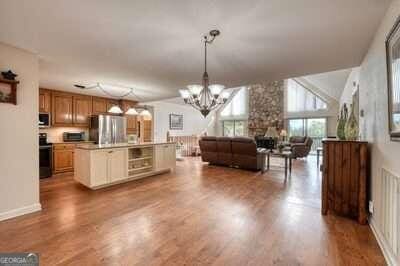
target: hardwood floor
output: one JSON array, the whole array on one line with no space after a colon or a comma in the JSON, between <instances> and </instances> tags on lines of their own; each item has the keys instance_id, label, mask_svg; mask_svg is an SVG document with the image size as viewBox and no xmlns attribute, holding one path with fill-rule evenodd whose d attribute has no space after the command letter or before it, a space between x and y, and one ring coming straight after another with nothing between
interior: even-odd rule
<instances>
[{"instance_id":1,"label":"hardwood floor","mask_svg":"<svg viewBox=\"0 0 400 266\"><path fill-rule=\"evenodd\" d=\"M0 222L0 252L25 251L40 253L41 265L260 265L385 265L383 256L369 227L359 225L354 221L333 216L320 216L320 181L315 158L294 162L292 177L285 181L283 169L274 168L264 174L206 165L197 158L189 158L177 164L176 172L148 178L96 191L92 191L74 182L71 175L58 176L42 181L40 192L43 211Z\"/></svg>"}]
</instances>

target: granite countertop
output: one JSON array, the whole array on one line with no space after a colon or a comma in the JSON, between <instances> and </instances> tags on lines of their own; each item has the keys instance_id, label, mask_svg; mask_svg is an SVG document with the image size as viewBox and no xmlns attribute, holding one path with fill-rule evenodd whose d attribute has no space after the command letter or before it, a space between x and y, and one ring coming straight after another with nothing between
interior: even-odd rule
<instances>
[{"instance_id":1,"label":"granite countertop","mask_svg":"<svg viewBox=\"0 0 400 266\"><path fill-rule=\"evenodd\" d=\"M94 141L90 141L87 140L83 141L56 141L50 142L53 144L83 144L94 143Z\"/></svg>"},{"instance_id":2,"label":"granite countertop","mask_svg":"<svg viewBox=\"0 0 400 266\"><path fill-rule=\"evenodd\" d=\"M143 142L141 143L135 143L137 144L131 143L127 143L107 144L85 144L79 145L75 148L78 149L93 150L104 149L123 148L136 147L149 146L158 145L169 144L173 144L176 142Z\"/></svg>"}]
</instances>

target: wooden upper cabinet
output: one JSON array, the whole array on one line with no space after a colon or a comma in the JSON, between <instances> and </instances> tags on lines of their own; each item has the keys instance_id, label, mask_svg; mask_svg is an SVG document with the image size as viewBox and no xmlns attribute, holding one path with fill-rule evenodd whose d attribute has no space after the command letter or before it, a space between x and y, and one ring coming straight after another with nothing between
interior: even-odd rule
<instances>
[{"instance_id":1,"label":"wooden upper cabinet","mask_svg":"<svg viewBox=\"0 0 400 266\"><path fill-rule=\"evenodd\" d=\"M127 123L126 127L127 129L127 134L137 134L138 129L137 125L138 119L137 120L137 115L125 115L127 114L123 115L126 117ZM134 101L123 100L121 101L122 109L125 113L129 108L136 107L134 106L138 103Z\"/></svg>"},{"instance_id":2,"label":"wooden upper cabinet","mask_svg":"<svg viewBox=\"0 0 400 266\"><path fill-rule=\"evenodd\" d=\"M73 97L73 124L77 126L89 126L89 121L92 111L92 100L91 96L75 95Z\"/></svg>"},{"instance_id":3,"label":"wooden upper cabinet","mask_svg":"<svg viewBox=\"0 0 400 266\"><path fill-rule=\"evenodd\" d=\"M143 120L143 138L144 142L151 142L152 140L152 120Z\"/></svg>"},{"instance_id":4,"label":"wooden upper cabinet","mask_svg":"<svg viewBox=\"0 0 400 266\"><path fill-rule=\"evenodd\" d=\"M107 113L108 109L107 108L107 99L105 98L96 97L92 97L92 114L95 115L103 114Z\"/></svg>"},{"instance_id":5,"label":"wooden upper cabinet","mask_svg":"<svg viewBox=\"0 0 400 266\"><path fill-rule=\"evenodd\" d=\"M68 93L57 92L53 92L52 95L52 125L57 126L69 126L73 125L73 95Z\"/></svg>"},{"instance_id":6,"label":"wooden upper cabinet","mask_svg":"<svg viewBox=\"0 0 400 266\"><path fill-rule=\"evenodd\" d=\"M39 91L39 112L42 113L50 113L51 111L51 92L48 90L40 88Z\"/></svg>"},{"instance_id":7,"label":"wooden upper cabinet","mask_svg":"<svg viewBox=\"0 0 400 266\"><path fill-rule=\"evenodd\" d=\"M120 104L121 103L117 100L111 99L107 99L106 110L107 113L109 109L110 111L110 108L116 105L121 107Z\"/></svg>"}]
</instances>

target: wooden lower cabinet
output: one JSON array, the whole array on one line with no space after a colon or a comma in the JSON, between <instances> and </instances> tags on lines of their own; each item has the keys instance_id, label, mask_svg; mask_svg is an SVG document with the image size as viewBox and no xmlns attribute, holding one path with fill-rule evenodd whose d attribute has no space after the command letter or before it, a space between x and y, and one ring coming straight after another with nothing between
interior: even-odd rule
<instances>
[{"instance_id":1,"label":"wooden lower cabinet","mask_svg":"<svg viewBox=\"0 0 400 266\"><path fill-rule=\"evenodd\" d=\"M125 179L127 175L127 168L128 170L127 160L128 154L127 149L123 149L119 150L117 149L108 152L108 170L110 182L113 182Z\"/></svg>"},{"instance_id":2,"label":"wooden lower cabinet","mask_svg":"<svg viewBox=\"0 0 400 266\"><path fill-rule=\"evenodd\" d=\"M70 172L74 170L74 151L75 145L73 144L57 144L53 145L53 173L55 174L65 172Z\"/></svg>"},{"instance_id":3,"label":"wooden lower cabinet","mask_svg":"<svg viewBox=\"0 0 400 266\"><path fill-rule=\"evenodd\" d=\"M77 147L74 156L75 162L74 175L74 179L84 185L92 189L98 189L103 187L130 181L167 172L175 169L176 164L175 149L175 143L136 145L129 144L125 147L117 148L93 148Z\"/></svg>"},{"instance_id":4,"label":"wooden lower cabinet","mask_svg":"<svg viewBox=\"0 0 400 266\"><path fill-rule=\"evenodd\" d=\"M172 144L166 144L156 145L154 148L155 158L155 162L154 169L157 171L167 169L172 167L170 166L175 166L172 168L175 168L176 162L176 152L175 143L170 143Z\"/></svg>"},{"instance_id":5,"label":"wooden lower cabinet","mask_svg":"<svg viewBox=\"0 0 400 266\"><path fill-rule=\"evenodd\" d=\"M323 140L323 157L322 198L322 206L321 210L323 215L327 215L328 211L338 215L355 219L361 224L367 224L367 192L366 188L367 184L368 164L368 143L359 141L348 141L330 140Z\"/></svg>"},{"instance_id":6,"label":"wooden lower cabinet","mask_svg":"<svg viewBox=\"0 0 400 266\"><path fill-rule=\"evenodd\" d=\"M91 169L93 177L91 181L91 185L94 186L100 186L108 183L109 182L108 173L108 152L106 151L101 150L93 152L90 158L92 166Z\"/></svg>"},{"instance_id":7,"label":"wooden lower cabinet","mask_svg":"<svg viewBox=\"0 0 400 266\"><path fill-rule=\"evenodd\" d=\"M92 172L93 177L91 180L91 186L99 186L125 179L127 176L127 149L106 149L104 150L99 150L92 153L90 157L92 168L93 174Z\"/></svg>"}]
</instances>

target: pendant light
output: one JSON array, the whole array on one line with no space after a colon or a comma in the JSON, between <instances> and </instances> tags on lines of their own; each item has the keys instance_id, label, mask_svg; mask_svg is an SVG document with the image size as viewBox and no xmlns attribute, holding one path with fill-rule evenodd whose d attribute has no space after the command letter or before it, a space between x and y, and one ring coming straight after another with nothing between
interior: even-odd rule
<instances>
[{"instance_id":1,"label":"pendant light","mask_svg":"<svg viewBox=\"0 0 400 266\"><path fill-rule=\"evenodd\" d=\"M123 112L123 110L117 105L113 105L108 111L109 113L118 114L122 114Z\"/></svg>"}]
</instances>

